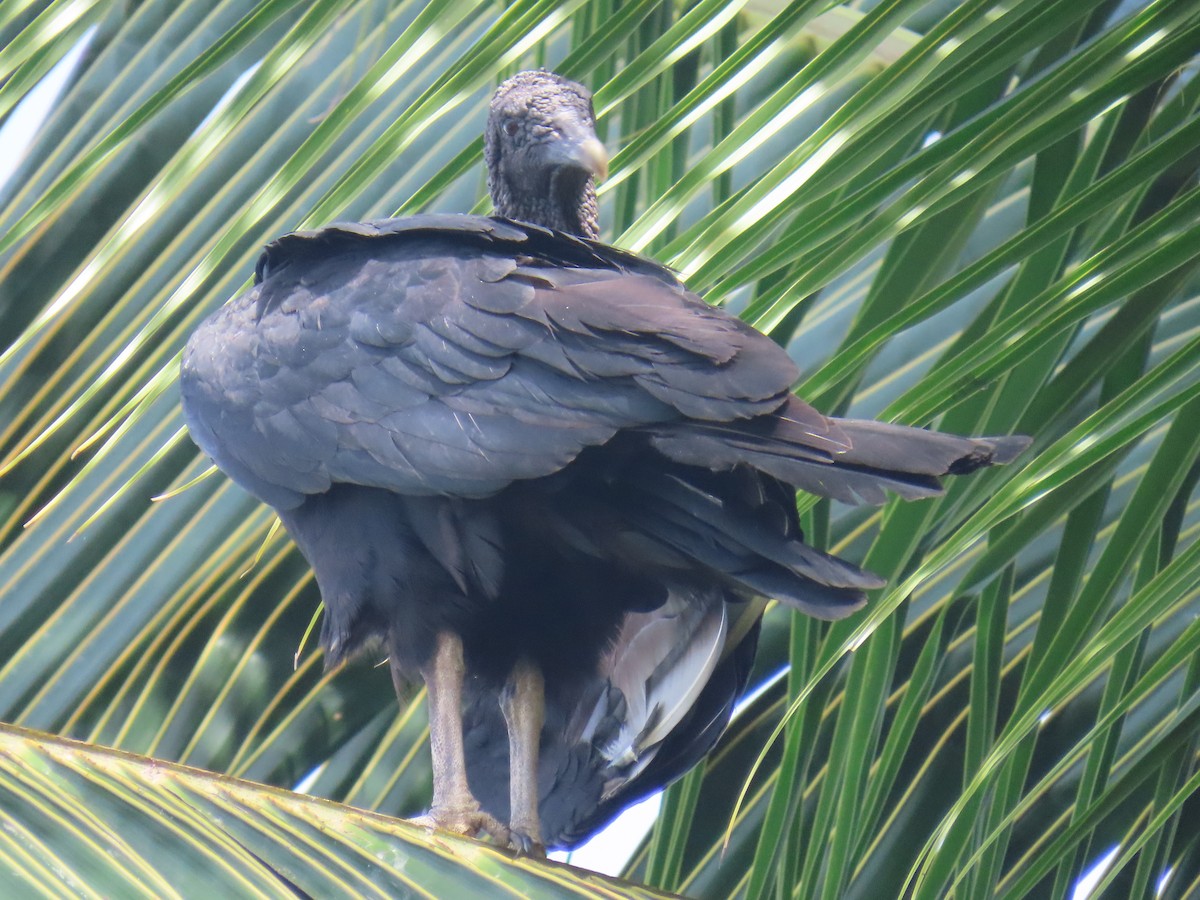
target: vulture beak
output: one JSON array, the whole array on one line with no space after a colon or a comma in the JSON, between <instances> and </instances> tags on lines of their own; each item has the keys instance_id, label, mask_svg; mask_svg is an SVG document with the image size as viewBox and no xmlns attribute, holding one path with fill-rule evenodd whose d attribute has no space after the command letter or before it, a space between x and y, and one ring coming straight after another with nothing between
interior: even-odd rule
<instances>
[{"instance_id":1,"label":"vulture beak","mask_svg":"<svg viewBox=\"0 0 1200 900\"><path fill-rule=\"evenodd\" d=\"M555 162L559 165L569 166L591 174L598 182L604 180L608 173L608 157L605 149L590 127L576 123L569 125L564 123L559 126L560 138L552 145L550 151Z\"/></svg>"},{"instance_id":2,"label":"vulture beak","mask_svg":"<svg viewBox=\"0 0 1200 900\"><path fill-rule=\"evenodd\" d=\"M572 156L579 166L592 173L597 182L603 181L608 176L608 159L606 151L603 145L593 134L572 145Z\"/></svg>"}]
</instances>

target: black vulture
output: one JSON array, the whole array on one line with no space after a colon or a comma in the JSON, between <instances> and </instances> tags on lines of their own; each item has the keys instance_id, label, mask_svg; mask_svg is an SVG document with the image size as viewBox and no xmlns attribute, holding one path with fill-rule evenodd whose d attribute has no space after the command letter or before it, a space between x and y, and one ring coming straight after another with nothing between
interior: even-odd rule
<instances>
[{"instance_id":1,"label":"black vulture","mask_svg":"<svg viewBox=\"0 0 1200 900\"><path fill-rule=\"evenodd\" d=\"M265 247L251 289L214 313L194 332L183 354L180 389L191 436L226 474L274 509L315 572L325 608L321 638L330 666L369 646L382 646L398 684L419 675L428 686L434 793L426 824L491 837L524 851L579 843L626 806L676 779L712 748L746 684L765 597L828 620L859 610L880 578L804 544L794 503L796 488L849 502L882 503L886 488L910 499L939 494L939 477L1010 460L1028 443L1023 437L963 438L910 427L825 417L790 393L799 373L784 350L734 316L711 307L657 263L599 243L594 182L606 166L587 89L548 72L524 72L504 82L491 100L485 153L496 216L420 215L287 234Z\"/></svg>"}]
</instances>

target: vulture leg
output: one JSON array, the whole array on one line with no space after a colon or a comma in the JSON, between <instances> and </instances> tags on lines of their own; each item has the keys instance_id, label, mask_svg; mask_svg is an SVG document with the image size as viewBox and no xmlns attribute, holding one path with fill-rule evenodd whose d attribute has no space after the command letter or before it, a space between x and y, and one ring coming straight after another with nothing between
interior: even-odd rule
<instances>
[{"instance_id":1,"label":"vulture leg","mask_svg":"<svg viewBox=\"0 0 1200 900\"><path fill-rule=\"evenodd\" d=\"M509 738L510 824L510 846L522 854L545 856L545 848L542 841L538 809L539 800L537 783L539 748L544 718L544 682L540 668L526 660L521 660L515 666L501 695L501 707L506 721Z\"/></svg>"},{"instance_id":2,"label":"vulture leg","mask_svg":"<svg viewBox=\"0 0 1200 900\"><path fill-rule=\"evenodd\" d=\"M484 811L470 790L466 773L462 720L463 681L465 670L462 642L458 635L447 631L438 635L433 659L421 669L428 693L431 750L433 771L433 803L428 814L413 820L414 824L431 827L474 837L482 831L501 843L508 843L508 829L492 816Z\"/></svg>"}]
</instances>

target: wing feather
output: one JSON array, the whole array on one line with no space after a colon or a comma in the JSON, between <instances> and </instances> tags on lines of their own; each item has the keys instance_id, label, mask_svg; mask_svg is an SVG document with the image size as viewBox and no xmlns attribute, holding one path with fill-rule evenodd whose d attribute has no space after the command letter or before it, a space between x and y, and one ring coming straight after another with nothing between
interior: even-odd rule
<instances>
[{"instance_id":1,"label":"wing feather","mask_svg":"<svg viewBox=\"0 0 1200 900\"><path fill-rule=\"evenodd\" d=\"M258 270L260 283L213 315L193 336L185 352L182 381L186 414L200 445L250 490L286 509L332 482L368 484L412 495L485 496L517 480L552 475L587 447L605 442L624 429L694 418L722 421L752 417L782 404L797 373L787 354L734 318L709 307L660 267L630 255L527 226L479 217L438 216L344 226L286 237L270 245Z\"/></svg>"}]
</instances>

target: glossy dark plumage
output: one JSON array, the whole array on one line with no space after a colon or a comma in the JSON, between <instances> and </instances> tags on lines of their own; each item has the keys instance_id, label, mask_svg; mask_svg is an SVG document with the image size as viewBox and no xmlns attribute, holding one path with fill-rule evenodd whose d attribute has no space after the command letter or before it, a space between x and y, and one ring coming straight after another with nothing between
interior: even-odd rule
<instances>
[{"instance_id":1,"label":"glossy dark plumage","mask_svg":"<svg viewBox=\"0 0 1200 900\"><path fill-rule=\"evenodd\" d=\"M793 503L795 487L850 501L881 502L885 488L913 498L938 493L938 476L1009 460L1027 443L1023 438L969 439L877 423L826 418L789 393L798 371L778 345L686 290L667 269L627 253L535 225L477 216L417 216L288 235L267 246L253 288L208 318L187 344L181 378L185 414L194 440L239 484L274 507L315 572L326 607L322 636L331 664L378 640L400 676L428 672L438 634L461 636L465 665L463 728L469 788L488 814L509 822L509 732L500 705L519 661L532 661L545 679L545 700L536 778L542 841L551 846L577 843L627 805L672 781L713 747L746 683L764 596L826 619L860 608L877 577L804 546Z\"/></svg>"}]
</instances>

